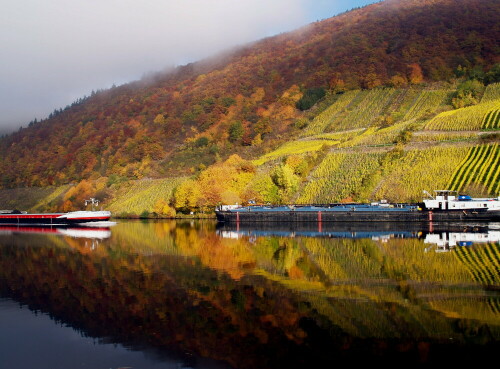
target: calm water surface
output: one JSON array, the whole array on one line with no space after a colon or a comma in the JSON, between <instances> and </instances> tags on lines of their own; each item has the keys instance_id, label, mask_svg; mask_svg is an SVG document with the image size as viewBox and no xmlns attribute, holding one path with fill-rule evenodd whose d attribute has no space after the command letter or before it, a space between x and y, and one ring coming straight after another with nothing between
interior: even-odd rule
<instances>
[{"instance_id":1,"label":"calm water surface","mask_svg":"<svg viewBox=\"0 0 500 369\"><path fill-rule=\"evenodd\" d=\"M109 228L0 228L0 368L103 368L321 368L353 364L422 366L463 364L474 365L495 360L500 344L500 224L408 226L395 224L299 226L219 227L213 222L157 222L123 221Z\"/></svg>"}]
</instances>

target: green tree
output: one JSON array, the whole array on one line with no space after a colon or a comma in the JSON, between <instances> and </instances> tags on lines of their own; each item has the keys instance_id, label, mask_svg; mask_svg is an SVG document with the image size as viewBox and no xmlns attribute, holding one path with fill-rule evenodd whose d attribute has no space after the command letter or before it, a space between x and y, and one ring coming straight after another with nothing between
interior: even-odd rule
<instances>
[{"instance_id":1,"label":"green tree","mask_svg":"<svg viewBox=\"0 0 500 369\"><path fill-rule=\"evenodd\" d=\"M313 88L306 90L303 96L297 101L296 106L298 109L303 111L306 110L310 109L317 102L325 96L326 92L324 88L320 87L316 88Z\"/></svg>"},{"instance_id":2,"label":"green tree","mask_svg":"<svg viewBox=\"0 0 500 369\"><path fill-rule=\"evenodd\" d=\"M485 83L488 84L500 82L500 64L496 63L485 75Z\"/></svg>"},{"instance_id":3,"label":"green tree","mask_svg":"<svg viewBox=\"0 0 500 369\"><path fill-rule=\"evenodd\" d=\"M468 80L462 83L458 86L453 98L452 99L452 104L456 109L477 104L480 100L480 96L484 89L484 85L479 81L474 79L475 80Z\"/></svg>"},{"instance_id":4,"label":"green tree","mask_svg":"<svg viewBox=\"0 0 500 369\"><path fill-rule=\"evenodd\" d=\"M231 142L235 142L239 141L243 137L244 131L241 121L235 121L230 125L229 130L229 139Z\"/></svg>"},{"instance_id":5,"label":"green tree","mask_svg":"<svg viewBox=\"0 0 500 369\"><path fill-rule=\"evenodd\" d=\"M209 141L209 139L207 137L203 136L201 137L199 137L195 142L195 146L198 147L204 147L208 145Z\"/></svg>"}]
</instances>

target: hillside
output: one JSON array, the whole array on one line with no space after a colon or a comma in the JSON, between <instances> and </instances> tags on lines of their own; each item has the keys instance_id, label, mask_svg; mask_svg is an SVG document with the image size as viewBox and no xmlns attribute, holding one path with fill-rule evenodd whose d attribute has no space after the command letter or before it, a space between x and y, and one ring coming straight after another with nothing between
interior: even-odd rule
<instances>
[{"instance_id":1,"label":"hillside","mask_svg":"<svg viewBox=\"0 0 500 369\"><path fill-rule=\"evenodd\" d=\"M48 188L0 189L0 203L9 208L15 207L37 211L80 209L85 199L95 195L101 200L103 206L119 216L171 216L187 212L210 213L218 203L242 203L252 200L259 202L283 203L292 201L299 203L325 203L349 201L372 201L384 198L393 201L420 201L424 190L449 189L477 196L497 196L500 191L500 98L500 83L495 83L481 90L480 102L472 106L456 109L449 105L449 96L455 94L455 89L403 88L379 88L371 90L355 90L329 97L317 106L320 111L297 137L252 160L246 160L234 155L190 176L126 181L113 176L92 181L84 180L73 186L55 186ZM332 122L337 127L342 127L354 118L368 115L375 124L330 132ZM370 121L366 118L360 122Z\"/></svg>"},{"instance_id":2,"label":"hillside","mask_svg":"<svg viewBox=\"0 0 500 369\"><path fill-rule=\"evenodd\" d=\"M116 213L168 213L172 211L207 210L218 202L241 202L252 198L273 202L366 200L382 196L397 199L420 199L420 186L431 191L437 184L491 194L498 194L498 124L500 67L498 50L500 5L497 1L462 0L388 0L318 22L297 31L262 40L228 53L143 80L92 94L9 136L0 139L0 186L6 189L0 193L1 207L13 207L23 197L23 205L42 210L79 208L85 196L96 195ZM406 168L426 170L429 162L440 163L421 185L408 184L409 176L426 177L418 173L403 173ZM453 183L454 171L467 163L486 165L478 179L463 169ZM155 188L164 196L153 196L156 202L128 201L122 197L150 197ZM31 187L30 196L15 196L8 188ZM46 199L47 186L58 189Z\"/></svg>"},{"instance_id":3,"label":"hillside","mask_svg":"<svg viewBox=\"0 0 500 369\"><path fill-rule=\"evenodd\" d=\"M56 110L50 117L1 140L0 154L4 159L0 165L1 186L8 187L62 184L83 179L114 174L128 178L159 177L188 169L201 163L207 165L234 152L240 152L247 156L255 155L274 145L277 138L292 134L294 121L305 114L294 104L312 88L334 91L392 85L399 87L424 81L440 81L452 79L458 74L487 72L498 60L498 40L500 36L498 21L499 3L492 0L464 0L459 3L449 0L392 0L375 4L316 23L297 31L262 40L220 57L184 66L148 79L99 92L78 101L65 109ZM199 148L197 155L188 155L184 150L189 143ZM254 144L257 137L264 141L258 145Z\"/></svg>"}]
</instances>

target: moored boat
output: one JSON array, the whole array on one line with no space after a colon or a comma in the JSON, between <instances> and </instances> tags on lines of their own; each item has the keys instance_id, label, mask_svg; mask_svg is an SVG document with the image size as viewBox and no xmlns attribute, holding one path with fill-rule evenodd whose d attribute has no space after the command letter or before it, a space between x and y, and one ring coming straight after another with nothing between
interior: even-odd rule
<instances>
[{"instance_id":1,"label":"moored boat","mask_svg":"<svg viewBox=\"0 0 500 369\"><path fill-rule=\"evenodd\" d=\"M0 212L0 224L19 225L58 225L85 224L110 221L111 216L111 212L107 211L77 211L65 213L28 213L15 210L8 211L4 210Z\"/></svg>"},{"instance_id":2,"label":"moored boat","mask_svg":"<svg viewBox=\"0 0 500 369\"><path fill-rule=\"evenodd\" d=\"M407 203L389 203L385 201L366 203L295 205L252 205L248 206L222 205L216 209L217 220L224 223L263 222L399 222L439 222L462 221L500 221L500 198L475 198L465 195L457 195L456 191L442 190L435 190L435 197L425 192L429 196L420 203L413 204Z\"/></svg>"},{"instance_id":3,"label":"moored boat","mask_svg":"<svg viewBox=\"0 0 500 369\"><path fill-rule=\"evenodd\" d=\"M94 210L94 207L100 202L96 199L92 198L89 200L85 200L85 206L90 203L93 209L90 211L80 211L53 213L29 213L17 210L0 210L0 224L11 225L76 225L80 224L93 225L109 221L111 217L111 212L102 210L98 211Z\"/></svg>"}]
</instances>

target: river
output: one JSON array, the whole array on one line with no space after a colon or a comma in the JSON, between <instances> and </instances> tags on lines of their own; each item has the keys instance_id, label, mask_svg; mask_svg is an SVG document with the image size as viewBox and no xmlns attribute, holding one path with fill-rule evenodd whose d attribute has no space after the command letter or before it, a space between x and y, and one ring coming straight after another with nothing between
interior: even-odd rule
<instances>
[{"instance_id":1,"label":"river","mask_svg":"<svg viewBox=\"0 0 500 369\"><path fill-rule=\"evenodd\" d=\"M500 344L500 224L411 225L391 224L296 225L292 224L222 227L211 221L119 221L110 227L72 228L0 227L0 369L90 368L94 369L221 368L318 368L360 364L392 366L475 365L496 359Z\"/></svg>"}]
</instances>

